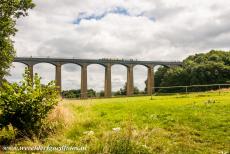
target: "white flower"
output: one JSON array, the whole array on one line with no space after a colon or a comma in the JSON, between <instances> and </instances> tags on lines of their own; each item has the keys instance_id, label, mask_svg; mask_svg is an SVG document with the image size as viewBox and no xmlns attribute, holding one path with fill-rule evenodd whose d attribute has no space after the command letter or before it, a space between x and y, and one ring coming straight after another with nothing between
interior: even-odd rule
<instances>
[{"instance_id":1,"label":"white flower","mask_svg":"<svg viewBox=\"0 0 230 154\"><path fill-rule=\"evenodd\" d=\"M116 128L112 128L113 131L118 132L122 129L119 127Z\"/></svg>"},{"instance_id":2,"label":"white flower","mask_svg":"<svg viewBox=\"0 0 230 154\"><path fill-rule=\"evenodd\" d=\"M142 147L148 148L145 144L141 146L144 146Z\"/></svg>"},{"instance_id":3,"label":"white flower","mask_svg":"<svg viewBox=\"0 0 230 154\"><path fill-rule=\"evenodd\" d=\"M83 132L83 134L88 135L94 135L94 131L87 131Z\"/></svg>"}]
</instances>

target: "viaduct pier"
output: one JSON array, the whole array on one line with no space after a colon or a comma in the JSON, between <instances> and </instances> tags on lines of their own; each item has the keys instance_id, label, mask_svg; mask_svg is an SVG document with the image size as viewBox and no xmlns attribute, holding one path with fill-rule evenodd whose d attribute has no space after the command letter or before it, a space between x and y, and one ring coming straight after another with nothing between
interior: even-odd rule
<instances>
[{"instance_id":1,"label":"viaduct pier","mask_svg":"<svg viewBox=\"0 0 230 154\"><path fill-rule=\"evenodd\" d=\"M117 59L109 59L105 58L101 59L77 59L71 58L73 59L57 58L45 58L25 57L15 57L14 62L22 63L26 65L29 69L31 78L33 79L33 66L40 63L48 63L54 65L56 69L55 74L56 85L57 85L59 91L61 92L61 81L62 83L61 76L61 71L62 65L72 63L70 64L75 64L80 66L81 68L81 98L87 98L87 67L92 64L97 64L102 65L105 69L104 93L105 97L110 97L112 96L111 75L111 69L112 65L119 64L125 66L127 69L127 96L129 96L133 95L134 90L134 86L133 69L136 65L141 65L145 66L148 70L147 79L147 94L150 95L153 93L154 79L154 67L158 65L169 67L179 66L182 65L182 62L172 61L142 61L130 59L131 60Z\"/></svg>"}]
</instances>

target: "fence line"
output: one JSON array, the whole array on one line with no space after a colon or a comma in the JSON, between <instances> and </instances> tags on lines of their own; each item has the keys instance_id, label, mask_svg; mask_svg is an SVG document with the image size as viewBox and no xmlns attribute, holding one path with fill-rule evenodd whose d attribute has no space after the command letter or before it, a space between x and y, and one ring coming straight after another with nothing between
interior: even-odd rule
<instances>
[{"instance_id":1,"label":"fence line","mask_svg":"<svg viewBox=\"0 0 230 154\"><path fill-rule=\"evenodd\" d=\"M229 86L230 88L230 84L207 84L205 85L194 85L180 86L176 86L160 87L152 87L153 90L160 89L166 89L181 88L185 88L185 91L183 92L188 93L188 88L197 87L208 87L217 86L218 89L220 89L224 86ZM79 93L79 98L76 99L81 99L81 97L83 94L87 94L88 98L88 99L97 98L104 98L102 97L92 96L93 92L87 92L83 93ZM184 93L180 91L181 92L176 91L178 92L154 92L155 94L160 93L168 94L177 93ZM135 94L132 96L147 96L147 94ZM117 96L111 96L114 98L119 97L117 98L122 97L126 97L126 95L121 95ZM77 98L72 98L75 99ZM196 92L198 92L197 90ZM190 91L189 93L191 93ZM69 99L71 99L70 97Z\"/></svg>"},{"instance_id":2,"label":"fence line","mask_svg":"<svg viewBox=\"0 0 230 154\"><path fill-rule=\"evenodd\" d=\"M194 85L180 86L175 86L161 87L152 87L153 90L162 89L166 89L181 88L185 88L185 91L184 92L188 93L188 88L192 88L201 87L199 88L208 87L218 87L216 88L220 89L224 86L225 86L229 87L230 85L230 84L206 84L204 85ZM199 90L195 92L202 91L203 90L201 90ZM177 89L175 93L178 93ZM208 89L204 90L204 88L203 91L205 91ZM160 91L163 93L165 92ZM170 92L173 93L175 92ZM212 90L211 88L210 90Z\"/></svg>"},{"instance_id":3,"label":"fence line","mask_svg":"<svg viewBox=\"0 0 230 154\"><path fill-rule=\"evenodd\" d=\"M218 86L230 86L230 84L209 84L207 85L196 85L182 86L175 86L161 87L152 87L155 89L163 89L176 88L180 88L193 87L205 87Z\"/></svg>"}]
</instances>

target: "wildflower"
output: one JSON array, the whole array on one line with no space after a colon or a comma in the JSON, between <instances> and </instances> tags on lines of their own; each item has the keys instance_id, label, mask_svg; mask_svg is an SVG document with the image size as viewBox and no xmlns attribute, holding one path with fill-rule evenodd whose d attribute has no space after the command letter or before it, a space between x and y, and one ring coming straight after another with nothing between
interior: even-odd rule
<instances>
[{"instance_id":1,"label":"wildflower","mask_svg":"<svg viewBox=\"0 0 230 154\"><path fill-rule=\"evenodd\" d=\"M145 145L141 145L145 148L148 148L147 145L143 144Z\"/></svg>"},{"instance_id":2,"label":"wildflower","mask_svg":"<svg viewBox=\"0 0 230 154\"><path fill-rule=\"evenodd\" d=\"M83 134L88 135L94 135L94 131L87 131L83 132Z\"/></svg>"},{"instance_id":3,"label":"wildflower","mask_svg":"<svg viewBox=\"0 0 230 154\"><path fill-rule=\"evenodd\" d=\"M116 128L112 128L113 131L118 132L122 129L119 127Z\"/></svg>"}]
</instances>

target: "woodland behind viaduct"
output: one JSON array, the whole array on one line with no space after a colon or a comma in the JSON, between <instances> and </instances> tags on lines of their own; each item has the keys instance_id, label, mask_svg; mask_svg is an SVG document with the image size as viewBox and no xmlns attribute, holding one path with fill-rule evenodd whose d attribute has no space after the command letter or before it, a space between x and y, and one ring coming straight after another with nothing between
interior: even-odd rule
<instances>
[{"instance_id":1,"label":"woodland behind viaduct","mask_svg":"<svg viewBox=\"0 0 230 154\"><path fill-rule=\"evenodd\" d=\"M164 67L169 67L178 66L182 64L182 62L168 61L140 61L136 60L110 59L96 59L98 60L90 59L74 59L46 58L42 58L22 57L16 57L13 62L18 62L27 65L28 69L29 69L31 78L33 78L33 66L39 63L49 63L55 66L56 69L55 78L58 89L61 93L61 71L62 65L71 63L72 64L76 64L80 66L81 68L81 98L87 98L87 67L91 64L98 64L104 66L105 70L105 80L104 89L105 97L111 97L112 95L111 78L111 69L112 65L118 64L123 65L127 68L127 96L129 96L133 95L134 89L133 68L137 65L142 65L146 67L147 67L148 71L147 80L147 95L151 95L153 91L154 81L154 66L159 65L166 66Z\"/></svg>"}]
</instances>

